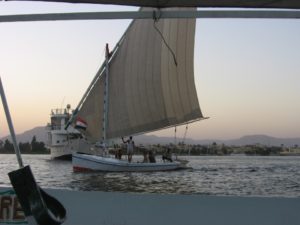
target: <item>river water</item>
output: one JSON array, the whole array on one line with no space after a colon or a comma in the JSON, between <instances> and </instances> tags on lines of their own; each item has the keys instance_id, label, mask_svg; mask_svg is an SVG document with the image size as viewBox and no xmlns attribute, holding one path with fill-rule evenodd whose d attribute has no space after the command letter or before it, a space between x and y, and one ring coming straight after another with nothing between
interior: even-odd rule
<instances>
[{"instance_id":1,"label":"river water","mask_svg":"<svg viewBox=\"0 0 300 225\"><path fill-rule=\"evenodd\" d=\"M50 155L23 155L23 160L25 165L30 165L36 179L40 186L44 188L60 188L72 190L123 192L166 193L171 193L228 196L265 196L269 197L273 196L288 197L300 197L300 156L287 157L273 156L191 156L182 158L189 160L188 166L192 167L191 169L167 172L153 172L141 173L135 172L121 173L111 172L73 173L71 162L55 160L50 160ZM18 168L16 156L0 154L0 185L5 187L10 186L9 179L7 173Z\"/></svg>"}]
</instances>

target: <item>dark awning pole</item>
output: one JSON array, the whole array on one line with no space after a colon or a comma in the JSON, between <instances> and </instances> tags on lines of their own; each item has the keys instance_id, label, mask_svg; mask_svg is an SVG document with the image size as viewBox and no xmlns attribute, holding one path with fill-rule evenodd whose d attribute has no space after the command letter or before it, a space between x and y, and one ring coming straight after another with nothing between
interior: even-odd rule
<instances>
[{"instance_id":1,"label":"dark awning pole","mask_svg":"<svg viewBox=\"0 0 300 225\"><path fill-rule=\"evenodd\" d=\"M14 148L17 158L18 163L20 168L24 167L23 162L21 157L21 153L18 145L16 139L16 137L14 129L11 118L8 106L6 99L5 92L4 94L4 89L2 83L1 76L0 79L0 92L3 106L6 116L7 121L11 136L13 143Z\"/></svg>"}]
</instances>

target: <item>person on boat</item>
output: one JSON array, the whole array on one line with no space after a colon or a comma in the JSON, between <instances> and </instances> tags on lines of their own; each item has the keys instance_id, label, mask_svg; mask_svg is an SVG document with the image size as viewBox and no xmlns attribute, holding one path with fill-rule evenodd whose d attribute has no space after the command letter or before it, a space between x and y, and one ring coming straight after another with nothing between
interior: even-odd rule
<instances>
[{"instance_id":1,"label":"person on boat","mask_svg":"<svg viewBox=\"0 0 300 225\"><path fill-rule=\"evenodd\" d=\"M123 143L126 144L127 144L127 149L128 161L131 162L134 149L134 142L132 138L132 137L131 135L129 139L125 141L123 137L122 138Z\"/></svg>"},{"instance_id":2,"label":"person on boat","mask_svg":"<svg viewBox=\"0 0 300 225\"><path fill-rule=\"evenodd\" d=\"M121 160L122 158L122 148L116 147L115 145L115 158Z\"/></svg>"},{"instance_id":3,"label":"person on boat","mask_svg":"<svg viewBox=\"0 0 300 225\"><path fill-rule=\"evenodd\" d=\"M105 143L101 141L102 142L96 142L95 146L98 154L102 156L104 156L108 155L108 149L106 143Z\"/></svg>"},{"instance_id":4,"label":"person on boat","mask_svg":"<svg viewBox=\"0 0 300 225\"><path fill-rule=\"evenodd\" d=\"M155 156L152 150L149 150L148 156L150 164L151 163L156 163L156 161Z\"/></svg>"},{"instance_id":5,"label":"person on boat","mask_svg":"<svg viewBox=\"0 0 300 225\"><path fill-rule=\"evenodd\" d=\"M165 163L166 159L167 161L172 162L173 162L171 154L171 152L170 148L167 148L167 151L163 154L162 159Z\"/></svg>"},{"instance_id":6,"label":"person on boat","mask_svg":"<svg viewBox=\"0 0 300 225\"><path fill-rule=\"evenodd\" d=\"M143 163L148 163L149 161L148 153L147 149L144 149L143 152Z\"/></svg>"}]
</instances>

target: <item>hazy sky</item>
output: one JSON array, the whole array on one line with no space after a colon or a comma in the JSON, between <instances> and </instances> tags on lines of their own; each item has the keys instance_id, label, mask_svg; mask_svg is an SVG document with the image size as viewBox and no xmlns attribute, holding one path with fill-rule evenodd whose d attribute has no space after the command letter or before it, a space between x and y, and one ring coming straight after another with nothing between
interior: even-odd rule
<instances>
[{"instance_id":1,"label":"hazy sky","mask_svg":"<svg viewBox=\"0 0 300 225\"><path fill-rule=\"evenodd\" d=\"M204 115L211 118L190 125L187 137L200 139L211 138L229 139L251 134L264 134L279 137L300 137L300 20L224 19L198 19L196 30L195 57L195 79L200 106ZM69 21L0 23L0 74L5 90L16 132L20 133L36 126L46 125L49 120L50 109L64 107L68 102L75 108L103 60L105 43L109 43L112 49L129 24L130 20L99 20L97 21ZM119 10L135 10L136 8L126 7L40 3L0 2L0 14L56 12ZM8 134L7 125L1 105L0 118L0 137ZM161 135L174 136L174 129L155 133ZM178 136L181 137L185 127L180 127Z\"/></svg>"}]
</instances>

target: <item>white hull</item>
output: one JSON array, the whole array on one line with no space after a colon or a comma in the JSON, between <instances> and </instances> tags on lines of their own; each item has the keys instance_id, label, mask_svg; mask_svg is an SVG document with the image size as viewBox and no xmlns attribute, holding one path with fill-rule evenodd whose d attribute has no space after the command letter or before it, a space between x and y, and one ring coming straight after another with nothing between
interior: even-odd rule
<instances>
[{"instance_id":1,"label":"white hull","mask_svg":"<svg viewBox=\"0 0 300 225\"><path fill-rule=\"evenodd\" d=\"M52 159L67 158L71 159L72 158L72 154L79 151L84 153L91 154L92 152L92 144L89 143L80 139L76 139L78 140L74 140L70 141L64 145L53 145L48 147L50 147L51 157Z\"/></svg>"},{"instance_id":2,"label":"white hull","mask_svg":"<svg viewBox=\"0 0 300 225\"><path fill-rule=\"evenodd\" d=\"M72 153L71 148L70 150L69 146L51 146L50 148L51 158L54 159L69 157L71 157Z\"/></svg>"},{"instance_id":3,"label":"white hull","mask_svg":"<svg viewBox=\"0 0 300 225\"><path fill-rule=\"evenodd\" d=\"M165 162L149 163L143 163L133 162L129 163L128 161L124 160L120 160L113 158L77 153L73 153L72 158L73 171L102 171L125 172L133 172L138 171L136 172L159 171L166 171L179 169L184 168L183 164L177 161L164 163Z\"/></svg>"}]
</instances>

